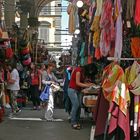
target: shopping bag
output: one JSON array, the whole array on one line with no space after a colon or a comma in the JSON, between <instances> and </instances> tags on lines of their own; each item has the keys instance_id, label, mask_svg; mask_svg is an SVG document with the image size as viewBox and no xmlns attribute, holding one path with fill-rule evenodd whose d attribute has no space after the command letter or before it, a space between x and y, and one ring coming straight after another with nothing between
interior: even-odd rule
<instances>
[{"instance_id":1,"label":"shopping bag","mask_svg":"<svg viewBox=\"0 0 140 140\"><path fill-rule=\"evenodd\" d=\"M46 85L40 96L41 101L48 101L49 100L50 90L50 86Z\"/></svg>"},{"instance_id":2,"label":"shopping bag","mask_svg":"<svg viewBox=\"0 0 140 140\"><path fill-rule=\"evenodd\" d=\"M61 87L60 86L55 84L51 84L51 88L54 94L55 93L57 92L60 91Z\"/></svg>"}]
</instances>

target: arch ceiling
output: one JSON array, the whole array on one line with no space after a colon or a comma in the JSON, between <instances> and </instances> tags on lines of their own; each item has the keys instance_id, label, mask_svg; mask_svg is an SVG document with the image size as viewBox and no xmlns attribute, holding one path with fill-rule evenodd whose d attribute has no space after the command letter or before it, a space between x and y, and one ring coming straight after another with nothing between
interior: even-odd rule
<instances>
[{"instance_id":1,"label":"arch ceiling","mask_svg":"<svg viewBox=\"0 0 140 140\"><path fill-rule=\"evenodd\" d=\"M35 5L36 9L35 12L35 16L38 16L43 6L44 6L49 3L53 1L56 1L54 0L35 0Z\"/></svg>"}]
</instances>

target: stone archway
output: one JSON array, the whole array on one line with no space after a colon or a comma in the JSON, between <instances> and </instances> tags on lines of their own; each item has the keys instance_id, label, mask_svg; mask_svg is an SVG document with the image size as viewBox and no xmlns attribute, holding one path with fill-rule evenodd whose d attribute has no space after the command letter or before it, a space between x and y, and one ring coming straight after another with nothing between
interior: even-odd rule
<instances>
[{"instance_id":1,"label":"stone archway","mask_svg":"<svg viewBox=\"0 0 140 140\"><path fill-rule=\"evenodd\" d=\"M35 3L35 11L33 11L35 15L35 17L38 17L39 14L43 6L44 6L49 3L53 1L56 1L54 0L36 0Z\"/></svg>"}]
</instances>

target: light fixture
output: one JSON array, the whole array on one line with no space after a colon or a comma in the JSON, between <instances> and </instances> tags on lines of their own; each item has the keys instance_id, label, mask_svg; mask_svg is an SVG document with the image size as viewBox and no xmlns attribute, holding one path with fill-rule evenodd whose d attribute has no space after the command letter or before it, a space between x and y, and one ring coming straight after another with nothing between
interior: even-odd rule
<instances>
[{"instance_id":1,"label":"light fixture","mask_svg":"<svg viewBox=\"0 0 140 140\"><path fill-rule=\"evenodd\" d=\"M82 0L78 0L76 4L78 8L84 7L83 6L84 4Z\"/></svg>"},{"instance_id":2,"label":"light fixture","mask_svg":"<svg viewBox=\"0 0 140 140\"><path fill-rule=\"evenodd\" d=\"M77 35L80 34L80 30L78 29L76 29L74 33L75 34Z\"/></svg>"}]
</instances>

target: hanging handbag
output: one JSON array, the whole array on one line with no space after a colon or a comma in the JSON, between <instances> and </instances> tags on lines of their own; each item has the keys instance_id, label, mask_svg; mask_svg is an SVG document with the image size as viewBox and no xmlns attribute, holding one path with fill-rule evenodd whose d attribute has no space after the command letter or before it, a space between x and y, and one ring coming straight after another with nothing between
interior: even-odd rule
<instances>
[{"instance_id":1,"label":"hanging handbag","mask_svg":"<svg viewBox=\"0 0 140 140\"><path fill-rule=\"evenodd\" d=\"M30 65L31 62L31 58L27 58L29 59L23 61L23 65L27 65L25 66Z\"/></svg>"},{"instance_id":2,"label":"hanging handbag","mask_svg":"<svg viewBox=\"0 0 140 140\"><path fill-rule=\"evenodd\" d=\"M30 51L28 47L27 47L23 49L22 48L21 53L23 55L28 54Z\"/></svg>"},{"instance_id":3,"label":"hanging handbag","mask_svg":"<svg viewBox=\"0 0 140 140\"><path fill-rule=\"evenodd\" d=\"M46 85L40 96L41 101L43 101L44 102L49 100L50 90L50 86Z\"/></svg>"}]
</instances>

